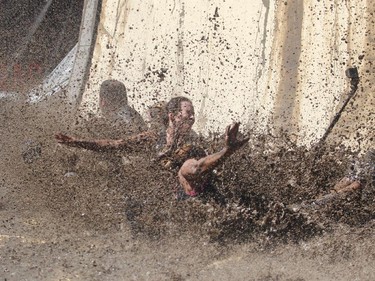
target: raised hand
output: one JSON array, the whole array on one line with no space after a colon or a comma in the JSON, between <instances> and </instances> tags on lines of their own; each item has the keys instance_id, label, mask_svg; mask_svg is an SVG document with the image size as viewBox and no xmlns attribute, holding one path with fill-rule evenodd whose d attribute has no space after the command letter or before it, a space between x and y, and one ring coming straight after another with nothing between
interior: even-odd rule
<instances>
[{"instance_id":1,"label":"raised hand","mask_svg":"<svg viewBox=\"0 0 375 281\"><path fill-rule=\"evenodd\" d=\"M227 126L225 134L225 145L230 149L233 151L235 151L242 147L242 146L248 142L250 138L246 138L242 140L238 140L237 137L237 136L239 129L240 122L235 122L228 126Z\"/></svg>"}]
</instances>

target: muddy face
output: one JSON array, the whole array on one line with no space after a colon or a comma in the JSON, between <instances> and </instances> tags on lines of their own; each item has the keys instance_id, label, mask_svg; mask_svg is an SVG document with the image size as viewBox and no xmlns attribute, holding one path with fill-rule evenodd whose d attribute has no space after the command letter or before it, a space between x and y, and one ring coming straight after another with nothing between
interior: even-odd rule
<instances>
[{"instance_id":1,"label":"muddy face","mask_svg":"<svg viewBox=\"0 0 375 281\"><path fill-rule=\"evenodd\" d=\"M194 108L191 102L186 101L182 101L180 105L181 109L175 116L174 114L173 121L174 125L178 129L180 133L185 134L189 133L195 121L195 113Z\"/></svg>"}]
</instances>

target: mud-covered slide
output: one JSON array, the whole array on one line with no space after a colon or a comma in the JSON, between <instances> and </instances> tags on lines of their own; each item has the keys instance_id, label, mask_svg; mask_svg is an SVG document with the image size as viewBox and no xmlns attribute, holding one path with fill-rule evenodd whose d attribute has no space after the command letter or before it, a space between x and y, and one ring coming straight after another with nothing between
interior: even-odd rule
<instances>
[{"instance_id":1,"label":"mud-covered slide","mask_svg":"<svg viewBox=\"0 0 375 281\"><path fill-rule=\"evenodd\" d=\"M96 111L100 83L108 78L121 80L127 88L130 102L143 116L149 105L158 100L165 100L174 95L186 95L192 99L196 107L197 121L194 129L204 134L222 129L233 119L239 120L252 132L277 134L281 131L287 132L298 144L309 144L320 139L347 98L350 82L345 76L345 70L350 67L357 67L361 78L358 92L350 101L328 139L365 151L372 145L374 120L374 98L372 80L374 52L370 47L375 35L371 15L375 7L371 2L363 0L360 5L340 3L335 4L293 1L284 4L270 1L188 1L166 1L162 3L151 1L114 0L92 1L63 4L58 1L18 1L16 7L6 2L2 17L5 24L2 33L5 39L2 43L2 91L28 90L30 101L37 101L64 89L67 102L85 112Z\"/></svg>"},{"instance_id":2,"label":"mud-covered slide","mask_svg":"<svg viewBox=\"0 0 375 281\"><path fill-rule=\"evenodd\" d=\"M250 130L257 133L286 131L298 144L309 144L318 140L323 136L332 120L347 98L351 81L345 76L345 70L350 67L358 67L361 79L358 92L351 100L328 138L364 151L372 145L374 120L373 114L374 102L372 68L374 52L370 47L375 35L371 15L375 7L370 1L336 3L290 1L286 2L264 1L166 1L157 3L153 1L105 0L98 6L101 10L97 34L87 79L83 83L81 110L90 112L97 107L98 91L101 81L111 78L124 82L127 88L130 102L142 114L156 100L164 100L176 95L188 95L193 101L197 110L196 130L205 134L211 131L221 130L233 119L239 120Z\"/></svg>"}]
</instances>

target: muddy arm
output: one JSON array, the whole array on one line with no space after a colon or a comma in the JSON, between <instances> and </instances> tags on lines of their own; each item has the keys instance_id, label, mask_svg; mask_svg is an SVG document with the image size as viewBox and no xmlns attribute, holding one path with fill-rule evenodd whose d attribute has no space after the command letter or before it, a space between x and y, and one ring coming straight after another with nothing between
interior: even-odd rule
<instances>
[{"instance_id":1,"label":"muddy arm","mask_svg":"<svg viewBox=\"0 0 375 281\"><path fill-rule=\"evenodd\" d=\"M226 160L232 153L228 148L225 148L220 151L216 153L207 156L198 160L192 159L187 160L182 166L180 170L181 174L188 179L194 179L203 175L206 173L211 171Z\"/></svg>"},{"instance_id":2,"label":"muddy arm","mask_svg":"<svg viewBox=\"0 0 375 281\"><path fill-rule=\"evenodd\" d=\"M187 160L183 165L180 170L180 172L184 177L193 179L201 176L206 173L212 171L216 167L222 163L231 155L239 149L245 144L249 141L249 137L242 140L237 140L237 136L238 130L240 123L236 122L226 128L225 142L226 144L224 148L220 151L216 153L209 155L198 160L192 159Z\"/></svg>"}]
</instances>

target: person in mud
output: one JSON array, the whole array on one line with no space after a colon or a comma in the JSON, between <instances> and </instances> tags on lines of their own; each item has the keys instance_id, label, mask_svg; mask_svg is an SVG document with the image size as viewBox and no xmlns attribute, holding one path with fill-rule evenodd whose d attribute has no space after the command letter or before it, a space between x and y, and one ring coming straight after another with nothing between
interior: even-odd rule
<instances>
[{"instance_id":1,"label":"person in mud","mask_svg":"<svg viewBox=\"0 0 375 281\"><path fill-rule=\"evenodd\" d=\"M209 183L211 171L248 142L250 138L245 138L241 140L237 139L240 123L235 122L227 127L224 135L225 144L223 149L211 155L207 155L203 149L195 145L192 139L192 127L195 121L195 114L193 105L190 99L180 96L171 99L166 105L164 109L163 118L165 129L161 131L155 131L151 130L135 135L126 138L114 140L105 139L101 140L82 140L59 133L55 136L58 142L70 146L79 147L98 151L109 150L113 149L118 150L130 151L137 147L148 145L154 145L157 151L157 158L164 167L178 170L177 171L179 186L176 195L178 199L184 199L197 196L203 192Z\"/></svg>"},{"instance_id":2,"label":"person in mud","mask_svg":"<svg viewBox=\"0 0 375 281\"><path fill-rule=\"evenodd\" d=\"M336 184L333 189L333 192L342 193L354 191L363 188L366 183L373 183L375 175L375 149L372 148L365 153L362 157L354 160L351 164L345 176L338 182Z\"/></svg>"},{"instance_id":3,"label":"person in mud","mask_svg":"<svg viewBox=\"0 0 375 281\"><path fill-rule=\"evenodd\" d=\"M361 157L354 160L351 164L345 176L338 181L334 186L330 193L319 198L311 200L307 202L303 202L300 205L296 204L290 206L292 210L297 211L302 208L311 208L315 209L325 205L333 201L338 200L344 198L349 194L359 191L367 185L373 185L375 181L375 149L372 148L366 153Z\"/></svg>"},{"instance_id":4,"label":"person in mud","mask_svg":"<svg viewBox=\"0 0 375 281\"><path fill-rule=\"evenodd\" d=\"M100 116L90 118L86 121L84 121L79 125L78 130L87 131L87 135L91 137L99 137L104 136L114 138L118 138L123 135L125 129L131 133L137 133L145 130L147 127L141 115L133 108L128 105L128 101L126 89L122 82L115 80L106 80L100 85L99 100L99 106Z\"/></svg>"},{"instance_id":5,"label":"person in mud","mask_svg":"<svg viewBox=\"0 0 375 281\"><path fill-rule=\"evenodd\" d=\"M102 82L99 93L99 115L91 117L87 119L78 119L73 127L74 132L88 138L118 138L124 135L124 131L129 134L144 131L147 127L141 115L134 109L128 105L128 100L125 86L122 82L111 79ZM98 155L94 155L89 152L79 152L74 151L60 151L64 171L64 175L68 176L75 175L81 167L88 167L99 162L101 163L95 167L101 167L108 172L115 173L119 173L122 161L122 155L114 153L110 153Z\"/></svg>"},{"instance_id":6,"label":"person in mud","mask_svg":"<svg viewBox=\"0 0 375 281\"><path fill-rule=\"evenodd\" d=\"M110 122L115 122L119 121L122 123L127 124L132 126L136 126L138 131L142 131L146 129L146 125L143 119L139 113L133 108L128 105L128 99L126 89L123 83L116 80L105 80L101 85L99 96L99 100L101 113L102 117L106 118Z\"/></svg>"}]
</instances>

